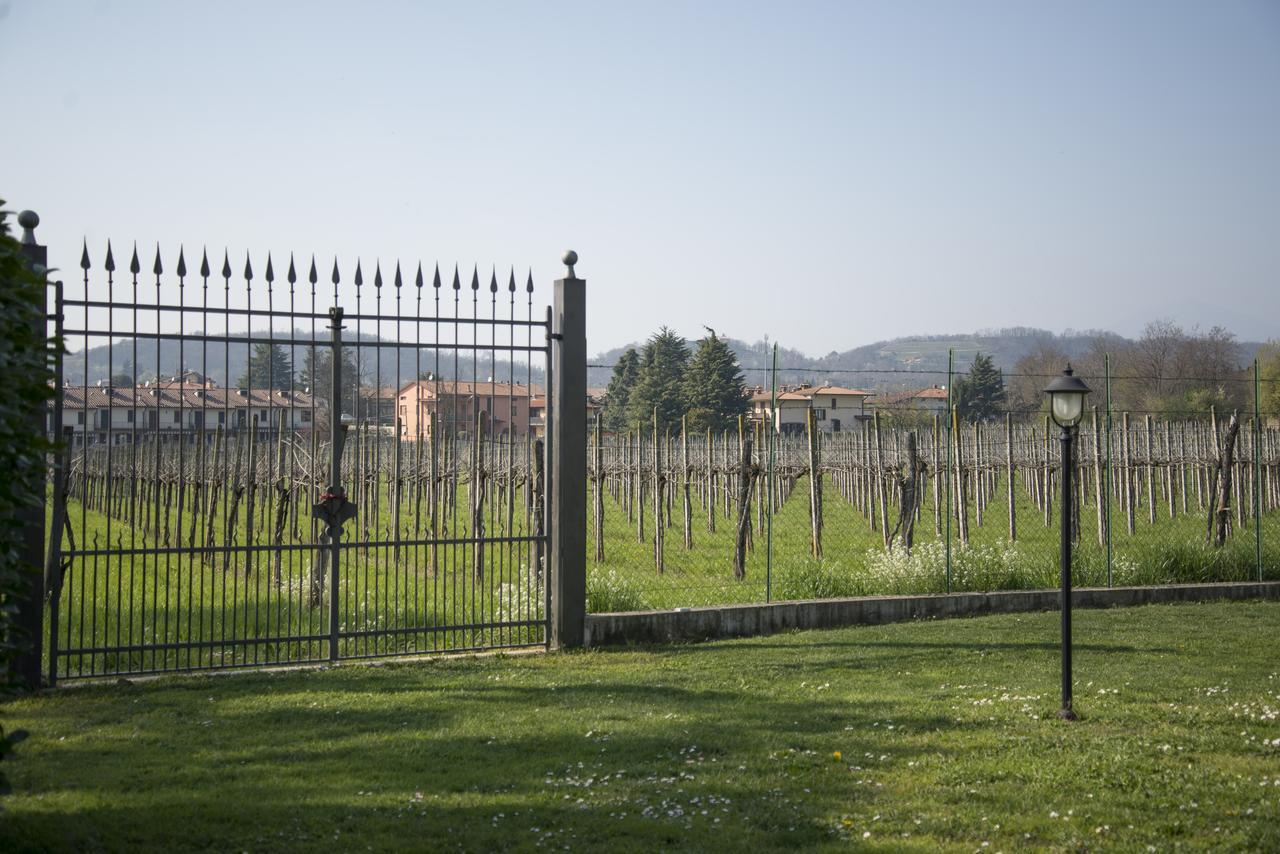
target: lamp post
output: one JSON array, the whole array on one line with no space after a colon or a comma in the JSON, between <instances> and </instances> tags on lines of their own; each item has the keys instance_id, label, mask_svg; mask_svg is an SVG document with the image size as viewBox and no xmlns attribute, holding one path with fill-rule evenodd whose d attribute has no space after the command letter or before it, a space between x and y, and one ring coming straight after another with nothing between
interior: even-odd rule
<instances>
[{"instance_id":1,"label":"lamp post","mask_svg":"<svg viewBox=\"0 0 1280 854\"><path fill-rule=\"evenodd\" d=\"M1084 401L1090 390L1085 383L1074 375L1069 363L1062 375L1054 379L1044 390L1049 396L1051 416L1060 429L1062 494L1061 499L1061 563L1062 706L1057 716L1065 720L1076 720L1076 715L1072 709L1071 618L1071 562L1072 478L1073 471L1072 448L1075 429L1083 414Z\"/></svg>"}]
</instances>

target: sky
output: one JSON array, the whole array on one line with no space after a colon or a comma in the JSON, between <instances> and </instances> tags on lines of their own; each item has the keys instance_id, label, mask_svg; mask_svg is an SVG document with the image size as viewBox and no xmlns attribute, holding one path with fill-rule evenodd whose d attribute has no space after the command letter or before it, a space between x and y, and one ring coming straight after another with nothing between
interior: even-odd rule
<instances>
[{"instance_id":1,"label":"sky","mask_svg":"<svg viewBox=\"0 0 1280 854\"><path fill-rule=\"evenodd\" d=\"M0 194L10 210L36 209L52 265L76 272L82 238L98 256L109 238L118 246L228 248L232 257L298 254L353 269L356 258L532 272L544 304L566 248L579 252L578 274L587 280L589 349L594 352L643 339L664 324L693 339L707 326L749 342L767 338L816 355L900 336L1019 326L1137 333L1156 317L1203 329L1221 323L1245 340L1280 337L1280 3L1269 0L1074 2L413 2L121 2L117 0L0 0L0 73L7 107L0 142Z\"/></svg>"}]
</instances>

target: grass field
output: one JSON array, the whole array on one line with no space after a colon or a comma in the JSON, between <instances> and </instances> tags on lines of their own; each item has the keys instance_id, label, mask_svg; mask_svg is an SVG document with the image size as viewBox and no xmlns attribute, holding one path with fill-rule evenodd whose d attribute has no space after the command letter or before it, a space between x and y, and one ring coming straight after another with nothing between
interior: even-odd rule
<instances>
[{"instance_id":1,"label":"grass field","mask_svg":"<svg viewBox=\"0 0 1280 854\"><path fill-rule=\"evenodd\" d=\"M1077 723L1057 721L1057 614L1049 613L854 628L674 647L442 661L225 677L194 677L77 688L11 702L2 710L6 726L32 732L5 767L16 792L3 800L0 850L468 850L757 850L875 848L890 850L1120 849L1275 850L1280 847L1280 675L1271 641L1280 629L1280 603L1236 603L1079 612L1076 623Z\"/></svg>"}]
</instances>

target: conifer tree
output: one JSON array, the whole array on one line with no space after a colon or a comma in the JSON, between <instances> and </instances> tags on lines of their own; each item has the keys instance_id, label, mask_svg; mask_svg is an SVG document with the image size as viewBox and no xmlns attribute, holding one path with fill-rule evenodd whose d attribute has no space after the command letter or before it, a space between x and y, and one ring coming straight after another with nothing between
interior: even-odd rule
<instances>
[{"instance_id":1,"label":"conifer tree","mask_svg":"<svg viewBox=\"0 0 1280 854\"><path fill-rule=\"evenodd\" d=\"M640 360L635 348L628 348L618 359L614 367L613 374L606 391L604 410L604 428L613 432L622 432L632 426L629 419L628 402L638 379Z\"/></svg>"},{"instance_id":2,"label":"conifer tree","mask_svg":"<svg viewBox=\"0 0 1280 854\"><path fill-rule=\"evenodd\" d=\"M1000 416L1006 397L1003 375L995 366L992 357L978 354L966 375L953 385L953 403L962 419L972 422L992 420Z\"/></svg>"},{"instance_id":3,"label":"conifer tree","mask_svg":"<svg viewBox=\"0 0 1280 854\"><path fill-rule=\"evenodd\" d=\"M301 391L309 391L323 408L327 408L332 388L331 354L328 346L318 346L313 349L308 347L304 350L302 362L294 388ZM362 380L367 382L367 378L361 378L357 369L354 348L343 346L342 351L342 380L343 398L341 412L354 415L356 409L355 402Z\"/></svg>"},{"instance_id":4,"label":"conifer tree","mask_svg":"<svg viewBox=\"0 0 1280 854\"><path fill-rule=\"evenodd\" d=\"M284 347L267 342L255 343L246 372L236 381L241 388L272 389L289 389L293 382L293 370L289 356Z\"/></svg>"},{"instance_id":5,"label":"conifer tree","mask_svg":"<svg viewBox=\"0 0 1280 854\"><path fill-rule=\"evenodd\" d=\"M736 357L724 339L712 333L698 342L698 346L686 370L683 383L683 394L687 412L689 428L700 431L709 428L719 431L736 426L738 417L747 413L749 406L745 390L745 380Z\"/></svg>"},{"instance_id":6,"label":"conifer tree","mask_svg":"<svg viewBox=\"0 0 1280 854\"><path fill-rule=\"evenodd\" d=\"M669 328L664 326L647 341L640 355L637 379L628 399L628 419L632 425L651 425L656 406L659 428L677 428L684 413L683 380L689 354L685 341Z\"/></svg>"}]
</instances>

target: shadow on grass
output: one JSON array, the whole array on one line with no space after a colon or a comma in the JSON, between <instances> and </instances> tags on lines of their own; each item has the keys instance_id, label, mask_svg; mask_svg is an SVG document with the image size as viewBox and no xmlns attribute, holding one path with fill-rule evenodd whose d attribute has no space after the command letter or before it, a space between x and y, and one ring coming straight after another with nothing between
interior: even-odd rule
<instances>
[{"instance_id":1,"label":"shadow on grass","mask_svg":"<svg viewBox=\"0 0 1280 854\"><path fill-rule=\"evenodd\" d=\"M890 716L906 731L982 730L982 722L957 723L923 705L912 715L877 697L829 699L805 691L786 698L723 687L732 674L718 673L716 686L667 685L660 671L643 684L615 679L542 686L491 683L426 669L404 673L407 685L365 675L330 674L322 690L297 674L284 680L252 676L218 683L214 702L209 683L140 685L60 698L67 701L44 726L86 733L86 737L46 742L14 764L40 763L40 780L18 786L27 803L0 833L12 846L112 850L131 847L230 849L321 846L384 848L444 844L476 851L530 846L550 829L557 844L592 847L610 839L612 850L649 850L674 843L710 851L728 840L780 848L814 846L829 834L825 817L865 797L825 747L833 737L850 757L893 750L895 762L952 752L950 748L896 740L890 749L872 723ZM794 768L830 770L830 787L783 808L767 791ZM672 813L709 794L727 800L722 824ZM519 814L521 835L513 838L506 822Z\"/></svg>"},{"instance_id":2,"label":"shadow on grass","mask_svg":"<svg viewBox=\"0 0 1280 854\"><path fill-rule=\"evenodd\" d=\"M871 640L864 642L811 642L804 645L804 649L848 649L866 652L879 648L961 650L977 652L991 650L1030 651L1056 651L1060 649L1059 641L1031 642L992 642L974 643L952 642L915 642ZM1129 645L1082 643L1077 641L1072 644L1074 650L1122 653L1144 653L1175 652L1171 647L1137 647ZM790 649L795 648L784 644L759 643L751 645L753 649Z\"/></svg>"}]
</instances>

